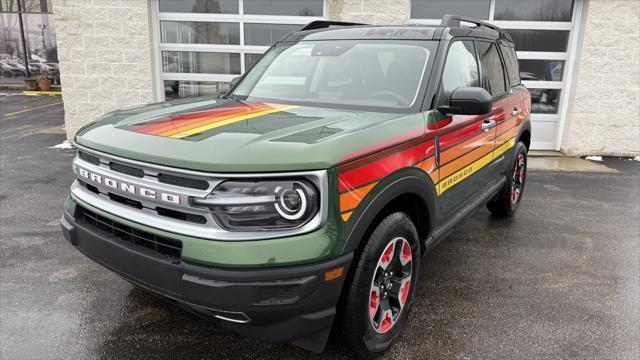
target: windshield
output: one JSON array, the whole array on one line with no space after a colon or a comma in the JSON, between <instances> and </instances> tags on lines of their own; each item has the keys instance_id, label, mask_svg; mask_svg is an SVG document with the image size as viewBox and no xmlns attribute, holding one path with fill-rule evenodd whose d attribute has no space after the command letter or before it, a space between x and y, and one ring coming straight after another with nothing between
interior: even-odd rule
<instances>
[{"instance_id":1,"label":"windshield","mask_svg":"<svg viewBox=\"0 0 640 360\"><path fill-rule=\"evenodd\" d=\"M237 99L297 103L306 105L372 107L396 109L407 109L415 103L433 46L431 42L395 41L363 41L345 40L343 41L312 41L293 44L282 44L270 50L260 60L245 76L241 83L234 89L232 96Z\"/></svg>"}]
</instances>

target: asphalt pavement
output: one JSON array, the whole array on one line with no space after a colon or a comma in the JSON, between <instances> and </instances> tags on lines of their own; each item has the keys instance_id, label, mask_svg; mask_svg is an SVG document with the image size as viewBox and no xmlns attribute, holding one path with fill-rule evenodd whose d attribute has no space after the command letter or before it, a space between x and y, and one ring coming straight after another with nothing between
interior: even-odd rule
<instances>
[{"instance_id":1,"label":"asphalt pavement","mask_svg":"<svg viewBox=\"0 0 640 360\"><path fill-rule=\"evenodd\" d=\"M417 298L408 326L397 344L383 358L394 359L640 359L640 162L606 157L604 164L620 171L615 173L530 172L521 208L513 219L494 219L483 207L463 223L453 234L422 261ZM253 359L346 359L350 357L332 344L322 355L311 354L287 344L269 344L232 334L182 311L133 286L88 259L61 238L58 221L72 180L71 161L75 152L50 148L64 140L61 97L0 96L0 359L166 358Z\"/></svg>"}]
</instances>

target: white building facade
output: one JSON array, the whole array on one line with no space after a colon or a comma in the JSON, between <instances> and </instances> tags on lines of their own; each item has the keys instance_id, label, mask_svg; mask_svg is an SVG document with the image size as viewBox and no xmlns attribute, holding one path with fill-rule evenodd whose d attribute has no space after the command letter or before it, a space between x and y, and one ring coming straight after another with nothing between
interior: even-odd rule
<instances>
[{"instance_id":1,"label":"white building facade","mask_svg":"<svg viewBox=\"0 0 640 360\"><path fill-rule=\"evenodd\" d=\"M78 128L111 110L127 106L192 96L215 95L226 90L230 81L244 72L274 42L311 21L323 19L378 24L400 24L411 23L438 24L443 14L456 14L488 21L505 29L515 40L523 83L531 90L533 103L533 129L532 148L539 150L559 150L571 155L601 154L612 155L640 155L640 2L635 0L270 0L52 0L68 136L72 137Z\"/></svg>"}]
</instances>

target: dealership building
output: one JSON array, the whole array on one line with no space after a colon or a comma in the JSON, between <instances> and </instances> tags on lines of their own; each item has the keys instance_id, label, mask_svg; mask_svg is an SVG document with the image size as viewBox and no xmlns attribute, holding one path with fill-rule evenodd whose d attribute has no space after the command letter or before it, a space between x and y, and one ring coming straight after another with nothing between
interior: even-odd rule
<instances>
[{"instance_id":1,"label":"dealership building","mask_svg":"<svg viewBox=\"0 0 640 360\"><path fill-rule=\"evenodd\" d=\"M515 41L522 81L531 91L533 103L532 123L533 127L532 149L557 150L572 155L599 154L622 155L640 155L640 1L634 0L52 0L67 131L69 138L83 125L98 118L103 113L124 107L191 96L215 95L228 89L228 83L248 69L273 42L315 20L347 21L374 24L438 24L443 14L455 14L486 20L505 29Z\"/></svg>"}]
</instances>

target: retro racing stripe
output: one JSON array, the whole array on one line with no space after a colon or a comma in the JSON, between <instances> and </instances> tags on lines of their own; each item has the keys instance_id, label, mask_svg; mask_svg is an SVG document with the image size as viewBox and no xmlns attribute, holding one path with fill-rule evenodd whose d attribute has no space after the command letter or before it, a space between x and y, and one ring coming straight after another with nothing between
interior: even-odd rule
<instances>
[{"instance_id":1,"label":"retro racing stripe","mask_svg":"<svg viewBox=\"0 0 640 360\"><path fill-rule=\"evenodd\" d=\"M519 124L515 126L516 120L510 120L503 123L497 136L492 134L478 133L468 129L476 126L470 126L455 130L451 133L458 133L448 138L450 147L441 154L440 158L443 163L440 169L436 169L433 138L414 146L362 164L354 168L350 167L339 167L338 183L340 194L340 210L342 219L346 222L351 216L354 210L366 196L379 182L383 178L392 172L404 167L413 166L422 169L432 178L436 188L436 192L439 196L444 192L473 174L514 146L516 136L519 130ZM421 160L415 161L420 153L428 155ZM466 141L460 134L467 136ZM501 144L494 149L495 144ZM492 139L496 136L496 142Z\"/></svg>"},{"instance_id":2,"label":"retro racing stripe","mask_svg":"<svg viewBox=\"0 0 640 360\"><path fill-rule=\"evenodd\" d=\"M228 108L222 108L205 112L192 114L187 114L165 120L143 125L134 125L129 129L139 132L152 135L175 138L183 138L201 133L205 131L242 121L274 113L290 110L299 106L290 105L259 103L254 103L246 106L236 106Z\"/></svg>"},{"instance_id":3,"label":"retro racing stripe","mask_svg":"<svg viewBox=\"0 0 640 360\"><path fill-rule=\"evenodd\" d=\"M436 192L440 195L450 188L459 183L481 169L492 161L497 157L501 155L510 149L515 145L515 137L514 137L500 145L494 150L488 153L467 166L451 174L436 185Z\"/></svg>"}]
</instances>

